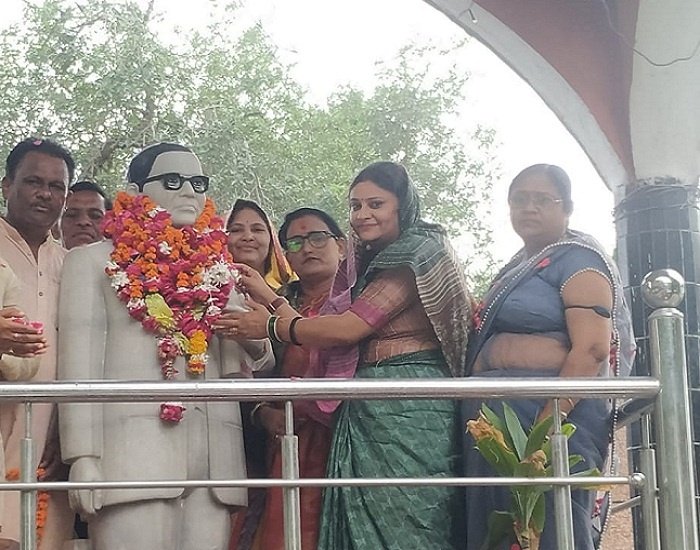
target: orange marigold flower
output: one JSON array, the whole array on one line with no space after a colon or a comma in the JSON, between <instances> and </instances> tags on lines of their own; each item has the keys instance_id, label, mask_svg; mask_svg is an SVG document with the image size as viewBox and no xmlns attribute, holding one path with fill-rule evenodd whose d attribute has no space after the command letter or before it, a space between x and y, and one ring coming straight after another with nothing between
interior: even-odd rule
<instances>
[{"instance_id":1,"label":"orange marigold flower","mask_svg":"<svg viewBox=\"0 0 700 550\"><path fill-rule=\"evenodd\" d=\"M177 287L188 287L190 284L190 277L185 273L182 272L178 274L176 284Z\"/></svg>"},{"instance_id":2,"label":"orange marigold flower","mask_svg":"<svg viewBox=\"0 0 700 550\"><path fill-rule=\"evenodd\" d=\"M203 374L205 370L205 363L198 361L189 361L188 364L188 371L194 374Z\"/></svg>"},{"instance_id":3,"label":"orange marigold flower","mask_svg":"<svg viewBox=\"0 0 700 550\"><path fill-rule=\"evenodd\" d=\"M207 338L205 333L201 329L197 329L192 335L189 340L188 351L189 355L201 355L206 353L207 347Z\"/></svg>"},{"instance_id":4,"label":"orange marigold flower","mask_svg":"<svg viewBox=\"0 0 700 550\"><path fill-rule=\"evenodd\" d=\"M188 356L188 371L195 374L204 372L209 339L211 332L204 324L210 319L209 308L224 308L232 285L222 282L203 296L201 292L178 292L175 300L173 289L192 290L203 281L203 272L213 265L231 259L226 247L226 236L219 230L224 223L216 216L213 202L207 198L202 212L192 228L174 228L170 215L146 195L131 196L121 191L116 197L114 208L105 218L105 235L111 238L114 246L110 260L116 267L106 269L109 276L118 281L119 298L126 303L131 315L142 322L145 329L156 334L161 371L164 379L169 381L174 375L172 361L178 356ZM149 303L155 300L160 304L158 311L166 314L171 321L167 326L159 322L152 308L143 308L143 301ZM171 251L166 259L159 259L157 247L166 242ZM163 421L175 421L180 419L165 418L161 415ZM193 320L192 311L200 312ZM135 298L139 299L139 303L130 303Z\"/></svg>"}]
</instances>

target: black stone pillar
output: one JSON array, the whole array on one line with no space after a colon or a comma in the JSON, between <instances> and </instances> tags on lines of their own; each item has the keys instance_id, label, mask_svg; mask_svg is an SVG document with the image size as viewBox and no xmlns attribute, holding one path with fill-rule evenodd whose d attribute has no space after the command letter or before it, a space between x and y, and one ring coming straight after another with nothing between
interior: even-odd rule
<instances>
[{"instance_id":1,"label":"black stone pillar","mask_svg":"<svg viewBox=\"0 0 700 550\"><path fill-rule=\"evenodd\" d=\"M700 301L700 213L697 187L684 185L671 177L640 182L629 188L627 195L616 207L615 216L617 232L617 259L625 285L625 294L632 312L636 339L638 347L635 374L649 375L649 345L647 319L651 311L643 302L640 291L641 281L648 272L656 269L671 268L682 274L686 283L685 299L679 307L685 314L686 347L691 397L691 415L693 423L695 465L700 464L700 333L699 321ZM636 466L641 439L639 430L637 426L631 429L629 436L630 463ZM635 508L633 513L636 548L642 550L645 546L639 507ZM696 506L700 491L696 486Z\"/></svg>"}]
</instances>

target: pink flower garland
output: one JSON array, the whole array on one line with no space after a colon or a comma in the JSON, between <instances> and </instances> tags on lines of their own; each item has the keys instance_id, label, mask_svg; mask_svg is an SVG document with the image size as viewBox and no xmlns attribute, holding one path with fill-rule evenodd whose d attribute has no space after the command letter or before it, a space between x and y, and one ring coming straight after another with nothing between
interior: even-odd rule
<instances>
[{"instance_id":1,"label":"pink flower garland","mask_svg":"<svg viewBox=\"0 0 700 550\"><path fill-rule=\"evenodd\" d=\"M163 378L167 380L174 379L179 372L173 367L177 357L182 356L186 359L188 372L195 375L203 374L206 366L208 346L212 335L211 326L227 303L230 292L235 286L236 271L231 268L232 258L227 249L227 238L222 229L222 220L214 215L214 204L207 198L204 210L193 226L174 228L169 212L158 206L146 195L131 196L122 192L117 195L113 210L107 213L103 226L104 235L115 243L111 258L105 270L120 300L126 304L129 314L157 337L157 354ZM180 422L185 408L181 403L165 403L160 406L160 418L167 422Z\"/></svg>"}]
</instances>

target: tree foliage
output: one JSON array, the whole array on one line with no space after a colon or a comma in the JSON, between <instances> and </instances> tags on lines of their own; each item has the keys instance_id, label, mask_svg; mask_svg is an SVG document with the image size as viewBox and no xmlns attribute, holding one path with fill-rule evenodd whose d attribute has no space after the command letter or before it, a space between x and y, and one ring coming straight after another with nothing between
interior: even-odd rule
<instances>
[{"instance_id":1,"label":"tree foliage","mask_svg":"<svg viewBox=\"0 0 700 550\"><path fill-rule=\"evenodd\" d=\"M468 234L474 248L484 250L491 236L483 222L490 193L493 132L479 127L467 132L451 123L465 93L468 75L459 62L464 43L442 51L434 46L407 45L396 58L377 67L377 85L370 91L348 86L338 90L322 105L311 104L260 24L232 33L237 6L210 4L220 12L205 29L185 33L167 24L151 0L146 4L133 0L46 0L40 5L26 3L24 22L7 30L0 40L0 54L5 61L0 67L0 145L5 152L27 135L54 137L74 151L81 177L97 181L112 192L121 186L128 160L140 147L158 140L175 140L192 146L213 178L212 197L224 208L240 196L254 198L278 220L285 211L304 204L325 208L345 221L347 185L357 171L370 162L386 158L404 163L420 190L426 218L445 224L452 234Z\"/></svg>"}]
</instances>

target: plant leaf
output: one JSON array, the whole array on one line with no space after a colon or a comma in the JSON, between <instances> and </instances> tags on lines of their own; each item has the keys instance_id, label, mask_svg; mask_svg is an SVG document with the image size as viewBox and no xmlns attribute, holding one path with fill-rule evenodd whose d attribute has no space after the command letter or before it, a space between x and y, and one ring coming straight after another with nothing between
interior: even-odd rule
<instances>
[{"instance_id":1,"label":"plant leaf","mask_svg":"<svg viewBox=\"0 0 700 550\"><path fill-rule=\"evenodd\" d=\"M569 466L569 470L570 470L575 466L580 463L584 460L582 456L578 454L574 454L569 456L568 464Z\"/></svg>"},{"instance_id":2,"label":"plant leaf","mask_svg":"<svg viewBox=\"0 0 700 550\"><path fill-rule=\"evenodd\" d=\"M513 473L514 477L527 477L536 478L545 477L547 474L546 469L542 468L538 468L536 464L529 462L522 461L517 464Z\"/></svg>"},{"instance_id":3,"label":"plant leaf","mask_svg":"<svg viewBox=\"0 0 700 550\"><path fill-rule=\"evenodd\" d=\"M569 422L565 422L567 423L562 424L562 432L569 440L576 430L576 426ZM551 460L552 453L551 446L551 438L546 439L542 446L542 449L545 453Z\"/></svg>"},{"instance_id":4,"label":"plant leaf","mask_svg":"<svg viewBox=\"0 0 700 550\"><path fill-rule=\"evenodd\" d=\"M515 445L507 427L503 419L497 415L494 411L487 406L488 405L482 404L482 412L487 419L492 425L494 428L499 430L503 435L507 446L511 449L515 449Z\"/></svg>"},{"instance_id":5,"label":"plant leaf","mask_svg":"<svg viewBox=\"0 0 700 550\"><path fill-rule=\"evenodd\" d=\"M550 415L534 425L528 437L525 452L525 456L529 456L537 450L542 448L548 436L548 433L553 424L553 417Z\"/></svg>"},{"instance_id":6,"label":"plant leaf","mask_svg":"<svg viewBox=\"0 0 700 550\"><path fill-rule=\"evenodd\" d=\"M527 436L522 427L520 420L511 407L504 403L503 406L505 422L507 427L507 430L513 442L513 448L518 459L521 460L526 457L525 451L527 443Z\"/></svg>"},{"instance_id":7,"label":"plant leaf","mask_svg":"<svg viewBox=\"0 0 700 550\"><path fill-rule=\"evenodd\" d=\"M509 535L513 533L513 528L514 518L510 513L501 511L493 511L489 517L488 522L488 530L486 538L480 550L491 550L498 547L498 544Z\"/></svg>"},{"instance_id":8,"label":"plant leaf","mask_svg":"<svg viewBox=\"0 0 700 550\"><path fill-rule=\"evenodd\" d=\"M539 498L535 504L531 518L532 523L534 526L536 531L540 533L543 531L545 519L545 498L543 493Z\"/></svg>"},{"instance_id":9,"label":"plant leaf","mask_svg":"<svg viewBox=\"0 0 700 550\"><path fill-rule=\"evenodd\" d=\"M496 471L500 476L512 476L518 464L517 459L514 454L506 449L497 441L490 437L485 437L478 441L476 445L482 455Z\"/></svg>"},{"instance_id":10,"label":"plant leaf","mask_svg":"<svg viewBox=\"0 0 700 550\"><path fill-rule=\"evenodd\" d=\"M571 436L575 433L576 429L576 427L573 423L569 422L565 422L562 426L562 432L567 438L571 438Z\"/></svg>"},{"instance_id":11,"label":"plant leaf","mask_svg":"<svg viewBox=\"0 0 700 550\"><path fill-rule=\"evenodd\" d=\"M572 477L597 477L602 475L601 471L597 468L590 468L590 469L572 474ZM598 484L596 485L591 485L577 486L577 488L587 490L610 491L612 490L612 485Z\"/></svg>"}]
</instances>

